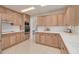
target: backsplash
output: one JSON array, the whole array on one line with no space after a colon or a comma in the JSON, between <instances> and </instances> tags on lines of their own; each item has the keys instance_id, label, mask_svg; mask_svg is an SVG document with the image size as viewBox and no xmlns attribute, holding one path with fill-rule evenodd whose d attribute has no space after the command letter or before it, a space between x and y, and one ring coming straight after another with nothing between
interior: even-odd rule
<instances>
[{"instance_id":1,"label":"backsplash","mask_svg":"<svg viewBox=\"0 0 79 59\"><path fill-rule=\"evenodd\" d=\"M20 26L10 25L12 24L6 23L2 23L2 32L9 32L13 31L17 32L20 31Z\"/></svg>"},{"instance_id":2,"label":"backsplash","mask_svg":"<svg viewBox=\"0 0 79 59\"><path fill-rule=\"evenodd\" d=\"M73 29L73 32L79 34L79 26L75 26Z\"/></svg>"},{"instance_id":3,"label":"backsplash","mask_svg":"<svg viewBox=\"0 0 79 59\"><path fill-rule=\"evenodd\" d=\"M51 30L49 31L53 31L64 32L67 28L67 26L51 26L47 27L43 26L38 26L37 29L37 31L44 31L48 28ZM72 32L73 33L79 34L79 26L72 26L72 30L71 28Z\"/></svg>"},{"instance_id":4,"label":"backsplash","mask_svg":"<svg viewBox=\"0 0 79 59\"><path fill-rule=\"evenodd\" d=\"M48 26L44 27L46 26L38 26L37 29L37 31L45 31L48 27L49 31L60 31L61 32L65 30L65 26L52 26L46 27Z\"/></svg>"}]
</instances>

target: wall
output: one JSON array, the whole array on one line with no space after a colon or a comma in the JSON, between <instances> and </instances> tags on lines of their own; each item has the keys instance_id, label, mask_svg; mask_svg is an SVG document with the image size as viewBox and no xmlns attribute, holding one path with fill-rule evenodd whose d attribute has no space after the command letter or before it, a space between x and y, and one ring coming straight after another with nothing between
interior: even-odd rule
<instances>
[{"instance_id":1,"label":"wall","mask_svg":"<svg viewBox=\"0 0 79 59\"><path fill-rule=\"evenodd\" d=\"M44 31L48 28L51 30L49 31L54 31L63 32L65 30L65 26L51 26L47 27L43 26L39 26L37 29L37 31Z\"/></svg>"},{"instance_id":2,"label":"wall","mask_svg":"<svg viewBox=\"0 0 79 59\"><path fill-rule=\"evenodd\" d=\"M20 31L20 27L19 26L11 25L8 23L2 23L2 32L9 32L13 31L18 32Z\"/></svg>"},{"instance_id":3,"label":"wall","mask_svg":"<svg viewBox=\"0 0 79 59\"><path fill-rule=\"evenodd\" d=\"M33 40L34 36L33 37L34 33L34 32L36 28L36 21L37 17L35 16L30 16L30 40Z\"/></svg>"}]
</instances>

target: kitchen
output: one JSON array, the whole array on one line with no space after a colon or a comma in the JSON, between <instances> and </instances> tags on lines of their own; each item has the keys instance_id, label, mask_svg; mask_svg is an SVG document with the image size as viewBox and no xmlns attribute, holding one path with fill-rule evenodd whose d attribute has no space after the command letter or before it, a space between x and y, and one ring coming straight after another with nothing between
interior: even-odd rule
<instances>
[{"instance_id":1,"label":"kitchen","mask_svg":"<svg viewBox=\"0 0 79 59\"><path fill-rule=\"evenodd\" d=\"M78 42L79 36L79 19L78 15L79 11L79 6L75 6L73 5L69 6L63 5L42 5L44 6L38 5L2 5L4 6L0 6L0 20L1 22L0 27L1 29L0 28L1 35L0 44L1 48L0 46L1 53L6 54L10 53L10 54L14 53L15 55L15 53L20 54L18 53L23 54L21 53L30 54L36 54L34 53L41 54L39 53L44 54L51 54L49 53L56 54L78 54L79 52L79 45L78 47L79 41ZM32 10L29 10L30 8ZM25 9L22 8L27 8ZM28 7L29 9L27 9ZM24 10L21 10L22 9Z\"/></svg>"}]
</instances>

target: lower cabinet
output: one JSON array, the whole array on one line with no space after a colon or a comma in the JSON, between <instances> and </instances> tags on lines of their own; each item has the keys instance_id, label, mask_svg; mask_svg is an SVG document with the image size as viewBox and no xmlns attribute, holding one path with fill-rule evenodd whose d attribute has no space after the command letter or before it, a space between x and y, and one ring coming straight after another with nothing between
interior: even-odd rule
<instances>
[{"instance_id":1,"label":"lower cabinet","mask_svg":"<svg viewBox=\"0 0 79 59\"><path fill-rule=\"evenodd\" d=\"M14 34L12 34L8 36L10 41L10 46L14 45L16 42L16 35Z\"/></svg>"},{"instance_id":2,"label":"lower cabinet","mask_svg":"<svg viewBox=\"0 0 79 59\"><path fill-rule=\"evenodd\" d=\"M14 33L6 34L2 34L2 48L3 50L7 48L16 44L22 41L26 40L25 37L25 36L24 32L17 32L19 33Z\"/></svg>"},{"instance_id":3,"label":"lower cabinet","mask_svg":"<svg viewBox=\"0 0 79 59\"><path fill-rule=\"evenodd\" d=\"M20 41L27 40L25 38L25 34L23 33L21 33L20 37Z\"/></svg>"},{"instance_id":4,"label":"lower cabinet","mask_svg":"<svg viewBox=\"0 0 79 59\"><path fill-rule=\"evenodd\" d=\"M2 49L4 49L10 46L10 40L8 35L2 35Z\"/></svg>"},{"instance_id":5,"label":"lower cabinet","mask_svg":"<svg viewBox=\"0 0 79 59\"><path fill-rule=\"evenodd\" d=\"M46 45L58 48L59 47L58 42L59 44L57 36L59 35L57 34L53 34L49 33L51 34L47 33L37 33L36 36L36 41L37 43L41 43Z\"/></svg>"},{"instance_id":6,"label":"lower cabinet","mask_svg":"<svg viewBox=\"0 0 79 59\"><path fill-rule=\"evenodd\" d=\"M59 43L58 38L58 34L47 34L46 37L46 44L50 46L52 46L58 48L59 48L59 44L58 46Z\"/></svg>"},{"instance_id":7,"label":"lower cabinet","mask_svg":"<svg viewBox=\"0 0 79 59\"><path fill-rule=\"evenodd\" d=\"M53 47L60 49L61 53L63 54L68 53L68 51L61 37L58 33L36 33L35 38L36 43L44 44L45 45Z\"/></svg>"},{"instance_id":8,"label":"lower cabinet","mask_svg":"<svg viewBox=\"0 0 79 59\"><path fill-rule=\"evenodd\" d=\"M16 33L16 41L17 43L21 42L21 33Z\"/></svg>"},{"instance_id":9,"label":"lower cabinet","mask_svg":"<svg viewBox=\"0 0 79 59\"><path fill-rule=\"evenodd\" d=\"M60 44L60 49L62 54L68 54L69 53L62 39L60 39L60 43L59 46Z\"/></svg>"}]
</instances>

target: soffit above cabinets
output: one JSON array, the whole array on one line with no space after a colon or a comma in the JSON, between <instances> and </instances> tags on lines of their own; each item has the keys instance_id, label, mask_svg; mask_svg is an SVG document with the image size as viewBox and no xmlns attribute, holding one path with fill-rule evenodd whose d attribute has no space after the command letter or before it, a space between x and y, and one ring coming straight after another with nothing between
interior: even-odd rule
<instances>
[{"instance_id":1,"label":"soffit above cabinets","mask_svg":"<svg viewBox=\"0 0 79 59\"><path fill-rule=\"evenodd\" d=\"M34 15L38 15L39 14L48 12L56 10L63 8L67 7L65 6L67 5L48 5L44 6L36 5L5 5L3 6L13 10L17 11L22 13L21 10L31 7L35 7L35 9L33 10L29 10L31 11L24 12L25 14Z\"/></svg>"}]
</instances>

